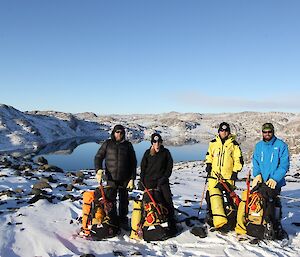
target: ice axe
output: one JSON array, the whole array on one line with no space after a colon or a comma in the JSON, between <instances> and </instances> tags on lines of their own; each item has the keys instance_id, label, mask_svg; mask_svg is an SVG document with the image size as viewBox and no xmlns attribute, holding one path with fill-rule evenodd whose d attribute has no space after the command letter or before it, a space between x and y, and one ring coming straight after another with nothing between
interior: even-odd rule
<instances>
[{"instance_id":1,"label":"ice axe","mask_svg":"<svg viewBox=\"0 0 300 257\"><path fill-rule=\"evenodd\" d=\"M154 205L154 206L159 214L160 215L162 214L159 207L151 194L148 188L146 188L142 181L140 181L142 186L143 186L150 199Z\"/></svg>"}]
</instances>

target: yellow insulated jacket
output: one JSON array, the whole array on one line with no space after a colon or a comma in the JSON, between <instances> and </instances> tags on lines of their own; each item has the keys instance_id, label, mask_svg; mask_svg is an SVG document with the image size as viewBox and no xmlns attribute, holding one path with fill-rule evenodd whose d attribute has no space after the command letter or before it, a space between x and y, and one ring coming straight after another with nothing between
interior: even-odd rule
<instances>
[{"instance_id":1,"label":"yellow insulated jacket","mask_svg":"<svg viewBox=\"0 0 300 257\"><path fill-rule=\"evenodd\" d=\"M215 139L214 139L209 143L209 147L206 156L206 164L211 164L212 166L210 177L218 178L216 174L221 174L222 177L229 180L234 172L238 172L242 170L243 162L242 153L238 143L235 140L236 136L231 134L230 134L227 140L226 140L223 145L221 139L218 134Z\"/></svg>"}]
</instances>

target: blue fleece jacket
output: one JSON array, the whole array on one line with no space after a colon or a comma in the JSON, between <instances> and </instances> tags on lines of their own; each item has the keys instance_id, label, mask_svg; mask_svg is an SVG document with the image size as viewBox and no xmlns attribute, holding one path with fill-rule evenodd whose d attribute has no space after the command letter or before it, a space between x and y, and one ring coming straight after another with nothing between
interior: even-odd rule
<instances>
[{"instance_id":1,"label":"blue fleece jacket","mask_svg":"<svg viewBox=\"0 0 300 257\"><path fill-rule=\"evenodd\" d=\"M277 183L276 187L280 188L286 184L285 180L285 176L289 168L290 163L289 160L289 153L287 144L281 140L274 136L269 142L259 141L256 145L254 150L252 162L253 162L253 175L254 177L261 174L264 182L266 182L269 178L274 179Z\"/></svg>"}]
</instances>

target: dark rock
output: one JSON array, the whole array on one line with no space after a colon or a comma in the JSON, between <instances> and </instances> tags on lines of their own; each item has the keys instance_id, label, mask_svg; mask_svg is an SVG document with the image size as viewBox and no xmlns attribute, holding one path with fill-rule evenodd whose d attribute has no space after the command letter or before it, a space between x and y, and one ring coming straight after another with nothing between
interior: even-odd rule
<instances>
[{"instance_id":1,"label":"dark rock","mask_svg":"<svg viewBox=\"0 0 300 257\"><path fill-rule=\"evenodd\" d=\"M82 178L82 180L85 176L83 172L82 171L78 171L77 173L76 171L76 175L78 178Z\"/></svg>"},{"instance_id":2,"label":"dark rock","mask_svg":"<svg viewBox=\"0 0 300 257\"><path fill-rule=\"evenodd\" d=\"M95 257L95 255L91 254L84 254L79 257Z\"/></svg>"},{"instance_id":3,"label":"dark rock","mask_svg":"<svg viewBox=\"0 0 300 257\"><path fill-rule=\"evenodd\" d=\"M46 177L48 176L41 178L41 181L53 183L56 183L57 181L57 179L55 179L50 175L51 176Z\"/></svg>"},{"instance_id":4,"label":"dark rock","mask_svg":"<svg viewBox=\"0 0 300 257\"><path fill-rule=\"evenodd\" d=\"M16 188L14 191L15 193L20 194L24 192L25 191L21 188Z\"/></svg>"},{"instance_id":5,"label":"dark rock","mask_svg":"<svg viewBox=\"0 0 300 257\"><path fill-rule=\"evenodd\" d=\"M48 202L52 203L53 201L51 200L55 197L54 196L48 197L50 196L40 195L36 195L27 202L30 204L34 203L36 202L40 200L40 199L44 199L48 200Z\"/></svg>"},{"instance_id":6,"label":"dark rock","mask_svg":"<svg viewBox=\"0 0 300 257\"><path fill-rule=\"evenodd\" d=\"M83 178L77 178L73 180L72 182L73 186L75 184L83 184Z\"/></svg>"},{"instance_id":7,"label":"dark rock","mask_svg":"<svg viewBox=\"0 0 300 257\"><path fill-rule=\"evenodd\" d=\"M45 191L37 188L33 188L29 194L32 195L38 195L48 193Z\"/></svg>"},{"instance_id":8,"label":"dark rock","mask_svg":"<svg viewBox=\"0 0 300 257\"><path fill-rule=\"evenodd\" d=\"M0 196L5 195L8 197L12 197L15 193L14 191L10 190L4 190L0 192Z\"/></svg>"},{"instance_id":9,"label":"dark rock","mask_svg":"<svg viewBox=\"0 0 300 257\"><path fill-rule=\"evenodd\" d=\"M4 159L1 163L3 165L5 165L3 166L7 168L11 167L12 164L13 163L5 158Z\"/></svg>"},{"instance_id":10,"label":"dark rock","mask_svg":"<svg viewBox=\"0 0 300 257\"><path fill-rule=\"evenodd\" d=\"M20 167L17 169L22 171L27 169L32 170L32 166L29 164L22 164L18 166Z\"/></svg>"},{"instance_id":11,"label":"dark rock","mask_svg":"<svg viewBox=\"0 0 300 257\"><path fill-rule=\"evenodd\" d=\"M66 175L66 177L69 177L76 176L76 174L72 172L67 172Z\"/></svg>"},{"instance_id":12,"label":"dark rock","mask_svg":"<svg viewBox=\"0 0 300 257\"><path fill-rule=\"evenodd\" d=\"M39 158L38 156L37 162L38 164L43 165L48 164L48 163L47 159L42 156L40 156Z\"/></svg>"},{"instance_id":13,"label":"dark rock","mask_svg":"<svg viewBox=\"0 0 300 257\"><path fill-rule=\"evenodd\" d=\"M24 175L24 176L29 177L35 176L34 175L34 174L28 170L25 170Z\"/></svg>"},{"instance_id":14,"label":"dark rock","mask_svg":"<svg viewBox=\"0 0 300 257\"><path fill-rule=\"evenodd\" d=\"M69 194L67 194L62 198L62 202L63 201L70 199L71 201L75 201L76 199L73 195Z\"/></svg>"},{"instance_id":15,"label":"dark rock","mask_svg":"<svg viewBox=\"0 0 300 257\"><path fill-rule=\"evenodd\" d=\"M56 188L62 187L67 188L68 184L59 184L59 186L58 184Z\"/></svg>"},{"instance_id":16,"label":"dark rock","mask_svg":"<svg viewBox=\"0 0 300 257\"><path fill-rule=\"evenodd\" d=\"M74 185L70 184L68 184L66 188L66 191L72 191L74 187Z\"/></svg>"},{"instance_id":17,"label":"dark rock","mask_svg":"<svg viewBox=\"0 0 300 257\"><path fill-rule=\"evenodd\" d=\"M45 165L41 166L41 168L42 169L47 172L53 172L62 173L64 172L63 169L60 168L56 166L52 165Z\"/></svg>"},{"instance_id":18,"label":"dark rock","mask_svg":"<svg viewBox=\"0 0 300 257\"><path fill-rule=\"evenodd\" d=\"M15 177L16 176L21 176L22 175L21 171L17 170L14 172Z\"/></svg>"},{"instance_id":19,"label":"dark rock","mask_svg":"<svg viewBox=\"0 0 300 257\"><path fill-rule=\"evenodd\" d=\"M49 184L49 183L44 181L40 181L35 184L33 186L34 189L41 189L48 188L52 189L52 188Z\"/></svg>"}]
</instances>

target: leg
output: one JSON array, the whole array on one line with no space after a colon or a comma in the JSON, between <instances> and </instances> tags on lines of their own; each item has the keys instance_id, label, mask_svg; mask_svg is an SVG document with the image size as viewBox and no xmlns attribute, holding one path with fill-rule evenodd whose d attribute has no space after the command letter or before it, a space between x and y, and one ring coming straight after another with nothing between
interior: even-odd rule
<instances>
[{"instance_id":1,"label":"leg","mask_svg":"<svg viewBox=\"0 0 300 257\"><path fill-rule=\"evenodd\" d=\"M174 207L172 199L172 195L169 183L167 183L160 186L160 190L162 194L167 210L168 208L169 216L170 218L174 218Z\"/></svg>"},{"instance_id":2,"label":"leg","mask_svg":"<svg viewBox=\"0 0 300 257\"><path fill-rule=\"evenodd\" d=\"M124 182L126 183L121 183L118 188L119 194L119 214L120 222L123 223L123 222L126 223L128 222L127 213L128 215L128 207L129 203L128 196L128 192L126 188L126 185L124 185L128 183Z\"/></svg>"}]
</instances>

